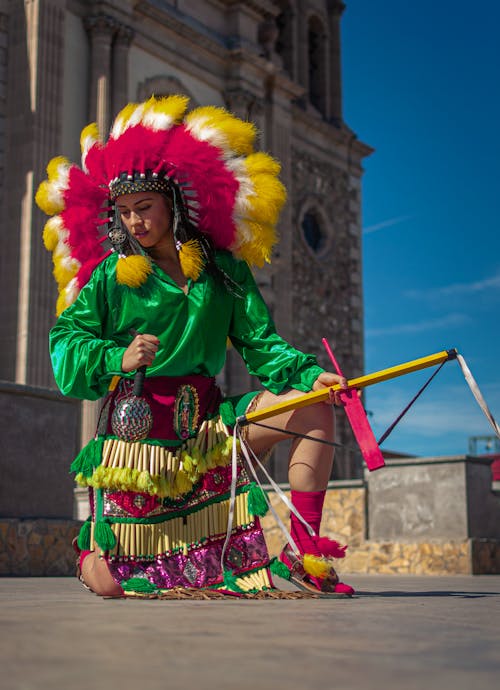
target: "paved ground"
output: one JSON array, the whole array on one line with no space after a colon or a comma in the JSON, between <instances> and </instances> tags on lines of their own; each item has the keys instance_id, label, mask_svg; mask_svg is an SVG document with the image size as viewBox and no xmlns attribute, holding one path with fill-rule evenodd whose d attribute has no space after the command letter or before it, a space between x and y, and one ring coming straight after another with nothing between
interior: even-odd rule
<instances>
[{"instance_id":1,"label":"paved ground","mask_svg":"<svg viewBox=\"0 0 500 690\"><path fill-rule=\"evenodd\" d=\"M500 687L500 576L444 577L353 576L345 579L359 590L354 600L202 601L159 601L103 600L81 589L75 580L63 578L0 579L0 687L4 690L87 690L104 688L144 690L205 688L209 690L376 690L487 690Z\"/></svg>"}]
</instances>

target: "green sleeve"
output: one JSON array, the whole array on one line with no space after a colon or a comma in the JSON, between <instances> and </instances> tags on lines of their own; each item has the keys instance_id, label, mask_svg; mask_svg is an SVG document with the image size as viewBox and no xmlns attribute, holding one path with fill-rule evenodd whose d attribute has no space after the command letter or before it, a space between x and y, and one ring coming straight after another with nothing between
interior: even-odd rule
<instances>
[{"instance_id":1,"label":"green sleeve","mask_svg":"<svg viewBox=\"0 0 500 690\"><path fill-rule=\"evenodd\" d=\"M245 262L237 262L234 278L243 291L243 297L235 299L229 337L232 343L243 359L250 373L258 377L264 386L277 395L289 386L304 392L310 391L319 374L324 371L317 363L315 356L303 353L294 348L277 334L273 320L250 271Z\"/></svg>"},{"instance_id":2,"label":"green sleeve","mask_svg":"<svg viewBox=\"0 0 500 690\"><path fill-rule=\"evenodd\" d=\"M101 264L94 272L89 281L80 292L75 302L62 313L50 333L49 338L50 355L56 382L63 394L80 399L96 400L106 394L112 376L116 374L121 375L121 363L125 348L117 346L115 342L104 335L105 324L109 322L110 312L106 287L106 268Z\"/></svg>"}]
</instances>

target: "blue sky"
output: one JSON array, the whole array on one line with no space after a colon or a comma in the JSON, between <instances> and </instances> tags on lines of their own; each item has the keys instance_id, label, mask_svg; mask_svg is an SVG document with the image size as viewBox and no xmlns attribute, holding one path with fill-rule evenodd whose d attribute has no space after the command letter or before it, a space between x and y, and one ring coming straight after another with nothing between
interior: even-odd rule
<instances>
[{"instance_id":1,"label":"blue sky","mask_svg":"<svg viewBox=\"0 0 500 690\"><path fill-rule=\"evenodd\" d=\"M365 162L363 185L363 229L365 321L365 366L367 373L455 346L463 354L495 417L500 418L500 229L500 140L497 133L500 125L500 2L486 0L475 5L465 1L423 0L419 3L389 0L381 4L368 0L347 0L342 22L342 44L344 119L362 141L377 149ZM469 436L494 434L467 387L457 363L449 361L382 447L419 455L453 455L467 452ZM432 372L428 370L374 386L367 390L366 403L377 438Z\"/></svg>"}]
</instances>

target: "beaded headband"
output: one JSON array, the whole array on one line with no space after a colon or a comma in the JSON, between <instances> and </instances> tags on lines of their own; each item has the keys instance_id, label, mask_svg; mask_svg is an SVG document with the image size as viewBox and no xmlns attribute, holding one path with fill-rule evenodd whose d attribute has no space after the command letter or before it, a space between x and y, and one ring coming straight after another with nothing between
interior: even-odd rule
<instances>
[{"instance_id":1,"label":"beaded headband","mask_svg":"<svg viewBox=\"0 0 500 690\"><path fill-rule=\"evenodd\" d=\"M122 173L121 177L111 181L109 185L110 198L113 202L118 196L139 192L152 191L166 194L171 190L171 182L167 179L153 176L149 170L145 173L134 173L131 179L127 173Z\"/></svg>"}]
</instances>

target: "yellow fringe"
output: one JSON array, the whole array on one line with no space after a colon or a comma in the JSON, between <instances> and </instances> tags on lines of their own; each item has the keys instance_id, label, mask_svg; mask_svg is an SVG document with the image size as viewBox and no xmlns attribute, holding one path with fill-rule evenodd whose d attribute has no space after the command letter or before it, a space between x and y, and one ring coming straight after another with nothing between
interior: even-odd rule
<instances>
[{"instance_id":1,"label":"yellow fringe","mask_svg":"<svg viewBox=\"0 0 500 690\"><path fill-rule=\"evenodd\" d=\"M116 276L118 284L126 285L133 288L137 288L144 284L152 270L151 263L148 257L134 254L126 257L120 257L117 262L116 269Z\"/></svg>"},{"instance_id":2,"label":"yellow fringe","mask_svg":"<svg viewBox=\"0 0 500 690\"><path fill-rule=\"evenodd\" d=\"M96 468L90 478L79 474L75 478L79 485L122 491L135 491L157 496L174 498L185 494L190 491L193 487L208 470L229 465L231 461L233 441L220 417L209 420L205 420L201 426L197 437L188 440L181 448L173 449L145 443L123 441L118 439L108 439L104 441L101 465Z\"/></svg>"}]
</instances>

